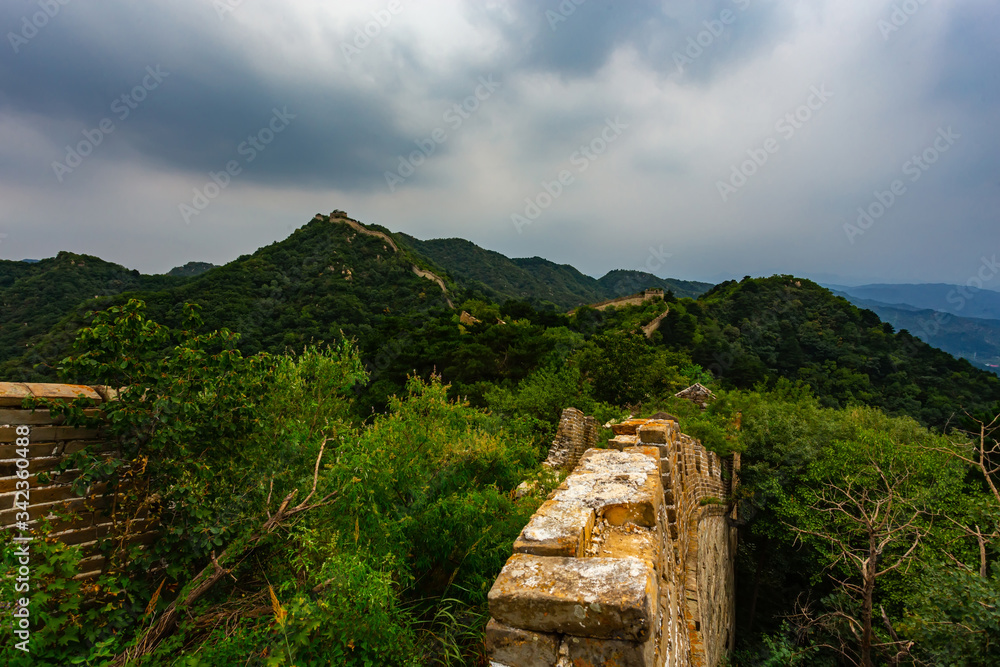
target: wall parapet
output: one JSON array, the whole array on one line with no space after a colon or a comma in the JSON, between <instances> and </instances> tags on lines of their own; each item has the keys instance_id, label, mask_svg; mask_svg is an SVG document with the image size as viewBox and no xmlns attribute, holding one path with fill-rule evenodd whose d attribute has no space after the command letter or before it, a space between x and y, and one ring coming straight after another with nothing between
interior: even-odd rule
<instances>
[{"instance_id":1,"label":"wall parapet","mask_svg":"<svg viewBox=\"0 0 1000 667\"><path fill-rule=\"evenodd\" d=\"M633 419L612 427L615 434L607 449L588 448L570 474L535 513L514 544L514 550L489 593L491 620L487 627L487 643L493 667L581 667L613 664L623 666L715 666L731 648L734 640L734 564L736 543L726 506L702 500L725 498L731 491L737 462L723 460L680 431L676 421Z\"/></svg>"},{"instance_id":2,"label":"wall parapet","mask_svg":"<svg viewBox=\"0 0 1000 667\"><path fill-rule=\"evenodd\" d=\"M65 457L87 448L99 453L111 454L113 449L100 430L67 426L61 416L52 414L46 409L22 409L25 398L72 400L81 396L92 400L95 405L91 414L97 414L101 404L115 399L115 390L101 386L41 383L16 383L0 382L0 530L15 530L26 512L25 530L33 530L42 518L51 521L54 537L69 545L81 545L83 555L76 578L84 578L99 575L105 559L97 550L97 541L110 534L116 525L109 511L110 500L104 493L105 485L99 484L87 489L84 496L77 495L71 487L81 471L72 469L56 473ZM29 426L27 451L17 444L18 426ZM149 529L129 541L152 541L157 532ZM58 517L56 511L73 513L73 519L65 520ZM18 481L28 481L27 494L17 486ZM51 476L51 480L43 485L38 477L43 474ZM25 479L17 475L18 468L29 473ZM17 461L26 460L26 468Z\"/></svg>"},{"instance_id":3,"label":"wall parapet","mask_svg":"<svg viewBox=\"0 0 1000 667\"><path fill-rule=\"evenodd\" d=\"M596 419L585 414L577 408L569 407L563 410L554 440L547 458L543 463L546 467L568 471L573 469L578 463L584 452L596 445L598 426Z\"/></svg>"}]
</instances>

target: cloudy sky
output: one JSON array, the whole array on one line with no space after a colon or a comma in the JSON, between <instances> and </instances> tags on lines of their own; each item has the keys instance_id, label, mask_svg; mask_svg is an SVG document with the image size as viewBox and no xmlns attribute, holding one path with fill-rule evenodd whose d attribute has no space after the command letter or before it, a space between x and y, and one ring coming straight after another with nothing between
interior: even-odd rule
<instances>
[{"instance_id":1,"label":"cloudy sky","mask_svg":"<svg viewBox=\"0 0 1000 667\"><path fill-rule=\"evenodd\" d=\"M0 259L41 258L65 250L93 254L151 274L193 260L223 263L284 237L318 213L344 208L352 217L424 238L461 237L513 257L538 255L598 276L613 268L643 268L662 276L709 280L786 272L829 282L965 282L1000 250L1000 4L992 0L723 0L675 2L592 0L384 0L343 2L255 0L3 0L0 17Z\"/></svg>"}]
</instances>

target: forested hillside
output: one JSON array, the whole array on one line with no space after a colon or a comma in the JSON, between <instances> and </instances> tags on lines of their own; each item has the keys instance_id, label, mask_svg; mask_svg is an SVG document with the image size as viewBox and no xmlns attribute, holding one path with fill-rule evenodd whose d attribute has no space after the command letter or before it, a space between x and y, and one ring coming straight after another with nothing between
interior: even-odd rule
<instances>
[{"instance_id":1,"label":"forested hillside","mask_svg":"<svg viewBox=\"0 0 1000 667\"><path fill-rule=\"evenodd\" d=\"M373 375L371 399L378 406L405 383L406 373L440 371L456 393L480 400L489 385L518 381L557 356L566 358L606 333L623 329L623 313L600 313L584 307L574 318L544 308L538 285L550 285L566 303L580 303L612 293L628 294L648 287L641 272L616 271L595 282L572 268L537 259L511 260L461 240L420 242L405 236L397 253L381 238L361 234L344 223L321 215L281 241L191 278L140 275L115 265L66 253L37 264L4 263L4 297L14 306L3 312L3 375L9 380L58 378L53 361L63 358L86 310L123 302L129 295L143 298L151 318L173 326L179 325L183 303L199 304L206 332L224 327L239 333L242 354L279 353L309 344L354 340ZM810 281L779 276L719 284L695 300L668 294L670 309L651 345L688 358L730 388L770 387L779 377L806 383L827 406L875 405L892 414L908 414L928 425L943 427L959 407L985 410L1000 400L1000 380L881 322L873 312L858 308ZM434 247L436 257L495 283L451 282L448 296L433 281L414 275L414 265L446 275L446 269L418 253ZM647 306L627 321L634 330L660 313ZM461 309L471 310L481 324L460 328L456 319ZM534 296L493 302L485 295L512 292ZM629 402L642 402L643 387L629 391ZM29 324L17 327L18 317ZM450 309L446 295L458 308Z\"/></svg>"},{"instance_id":2,"label":"forested hillside","mask_svg":"<svg viewBox=\"0 0 1000 667\"><path fill-rule=\"evenodd\" d=\"M872 310L884 321L890 323L897 330L905 329L925 342L958 357L965 358L978 368L1000 374L1000 320L960 316L938 310L923 309L905 304L888 305L881 302L858 298L838 291L838 295L843 296L859 307Z\"/></svg>"},{"instance_id":3,"label":"forested hillside","mask_svg":"<svg viewBox=\"0 0 1000 667\"><path fill-rule=\"evenodd\" d=\"M44 361L39 357L30 355L30 348L47 334L70 312L83 310L82 304L103 304L101 299L132 291L165 289L183 284L186 278L144 274L94 257L62 251L55 257L32 263L0 260L0 369L6 363L25 354L35 363ZM14 375L6 374L9 379L21 374L14 370ZM43 375L54 376L43 371Z\"/></svg>"},{"instance_id":4,"label":"forested hillside","mask_svg":"<svg viewBox=\"0 0 1000 667\"><path fill-rule=\"evenodd\" d=\"M877 406L892 414L907 414L928 425L944 427L958 407L975 410L989 410L1000 401L1000 379L928 345L906 332L895 333L891 326L881 322L872 311L860 309L814 283L789 276L721 283L688 308L677 308L660 327L667 342L690 349L694 360L734 387L749 388L764 379L781 377L806 382L824 403L833 407L861 404Z\"/></svg>"},{"instance_id":5,"label":"forested hillside","mask_svg":"<svg viewBox=\"0 0 1000 667\"><path fill-rule=\"evenodd\" d=\"M22 338L11 328L5 379L55 379L108 385L123 390L106 418L117 452L75 452L62 468L82 489L115 489L122 479L137 479L135 490L114 498L125 531L134 517L153 517L168 529L149 549L130 549L110 535L97 543L112 565L93 588L72 578L81 547L39 540L37 554L53 566L39 577L39 610L47 621L37 637L34 665L123 664L139 655L150 665L483 665L487 593L523 524L559 480L540 468L563 408L574 406L602 422L664 410L679 419L682 429L722 456L742 452L739 493L723 500L740 517L736 665L942 664L991 666L1000 658L1000 502L994 415L1000 413L1000 378L934 348L809 281L785 275L725 282L693 299L672 294L621 308L554 310L542 299L493 300L488 289L467 283L412 249L320 215L285 240L191 278L138 276L113 265L66 253L37 265L4 263L5 299L19 294L54 323L50 331ZM704 409L673 395L694 381L708 385L717 395ZM523 259L538 275L574 281L572 268ZM888 502L894 509L881 524L853 520ZM445 287L415 274L414 267L446 276ZM72 408L69 423L89 425L90 413ZM61 287L47 310L45 277ZM609 279L616 285L643 278L623 271ZM6 567L14 567L13 543L6 541ZM642 329L665 314L657 330Z\"/></svg>"},{"instance_id":6,"label":"forested hillside","mask_svg":"<svg viewBox=\"0 0 1000 667\"><path fill-rule=\"evenodd\" d=\"M422 241L404 234L400 234L407 244L449 272L459 284L478 291L494 301L519 300L527 301L537 307L554 307L560 310L568 310L582 304L593 303L630 294L653 286L672 291L677 297L696 297L711 287L709 283L660 278L649 273L638 271L614 270L599 279L595 279L580 272L571 266L558 264L538 257L510 259L499 253L481 248L463 239L438 239Z\"/></svg>"}]
</instances>

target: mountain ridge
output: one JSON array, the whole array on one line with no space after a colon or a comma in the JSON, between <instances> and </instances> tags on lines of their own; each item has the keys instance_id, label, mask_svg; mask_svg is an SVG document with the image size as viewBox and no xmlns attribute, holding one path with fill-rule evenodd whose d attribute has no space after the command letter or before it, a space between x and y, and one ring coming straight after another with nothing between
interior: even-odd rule
<instances>
[{"instance_id":1,"label":"mountain ridge","mask_svg":"<svg viewBox=\"0 0 1000 667\"><path fill-rule=\"evenodd\" d=\"M460 284L478 291L498 302L509 300L523 301L560 311L629 294L652 287L673 291L677 297L696 297L709 289L712 284L659 277L642 271L612 270L600 278L588 276L569 264L559 264L538 256L523 258L509 258L498 252L483 248L465 239L455 238L420 240L406 234L398 234L408 245L446 270Z\"/></svg>"},{"instance_id":2,"label":"mountain ridge","mask_svg":"<svg viewBox=\"0 0 1000 667\"><path fill-rule=\"evenodd\" d=\"M985 287L979 288L968 285L963 286L944 283L902 283L898 284L878 283L856 286L847 286L832 284L824 284L825 287L845 293L858 298L878 302L888 306L908 305L920 309L928 309L943 312L962 317L981 319L1000 319L1000 292L986 287L984 281L978 280Z\"/></svg>"}]
</instances>

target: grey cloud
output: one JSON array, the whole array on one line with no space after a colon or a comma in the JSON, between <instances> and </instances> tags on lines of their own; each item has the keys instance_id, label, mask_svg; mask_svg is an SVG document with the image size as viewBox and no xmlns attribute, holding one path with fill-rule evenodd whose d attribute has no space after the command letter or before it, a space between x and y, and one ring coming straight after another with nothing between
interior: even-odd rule
<instances>
[{"instance_id":1,"label":"grey cloud","mask_svg":"<svg viewBox=\"0 0 1000 667\"><path fill-rule=\"evenodd\" d=\"M39 155L39 166L50 172L49 163L65 156L64 145L75 145L105 117L114 122L114 131L94 159L115 159L132 150L159 166L195 172L217 170L236 156L237 146L267 125L274 108L287 110L297 118L247 172L246 178L278 183L365 189L382 187L383 155L397 153L409 145L410 138L399 133L382 97L336 81L293 76L278 79L254 69L246 54L229 45L220 47L209 28L220 28L214 12L198 17L159 7L109 3L98 8L69 5L19 55L0 61L0 104L9 112L61 124L50 138L61 149L55 155ZM140 103L119 99L149 78L147 67L164 73L162 80ZM9 5L0 24L14 24Z\"/></svg>"}]
</instances>

